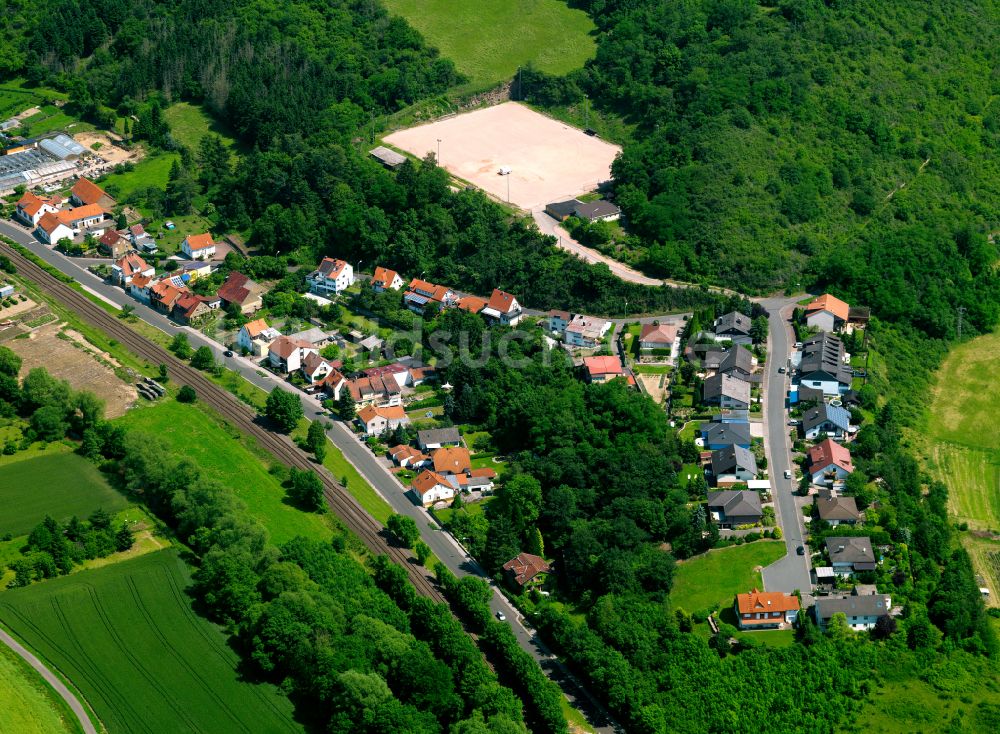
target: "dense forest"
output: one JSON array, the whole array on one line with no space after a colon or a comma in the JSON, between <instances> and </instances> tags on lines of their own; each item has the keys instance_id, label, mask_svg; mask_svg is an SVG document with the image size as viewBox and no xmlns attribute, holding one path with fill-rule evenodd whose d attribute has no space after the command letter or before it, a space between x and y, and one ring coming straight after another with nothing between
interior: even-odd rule
<instances>
[{"instance_id":1,"label":"dense forest","mask_svg":"<svg viewBox=\"0 0 1000 734\"><path fill-rule=\"evenodd\" d=\"M954 308L968 307L976 329L988 329L997 320L996 250L984 237L997 223L1000 110L996 105L1000 6L991 0L932 2L890 1L746 0L581 0L600 30L598 54L585 68L559 79L532 72L524 77L524 96L541 105L581 105L586 94L597 109L623 117L638 126L614 169L615 194L643 253L640 265L652 274L691 279L705 278L751 291L794 285L829 287L891 319L911 321L930 334L948 337L954 333Z\"/></svg>"}]
</instances>

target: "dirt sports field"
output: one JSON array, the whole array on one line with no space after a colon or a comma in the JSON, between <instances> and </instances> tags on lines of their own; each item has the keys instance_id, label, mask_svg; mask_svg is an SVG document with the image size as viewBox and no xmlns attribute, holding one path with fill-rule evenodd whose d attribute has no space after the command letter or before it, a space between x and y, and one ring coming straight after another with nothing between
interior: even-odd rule
<instances>
[{"instance_id":1,"label":"dirt sports field","mask_svg":"<svg viewBox=\"0 0 1000 734\"><path fill-rule=\"evenodd\" d=\"M452 174L481 188L502 201L506 201L509 181L510 202L525 210L538 210L550 202L568 199L595 189L598 184L611 178L610 167L621 148L513 102L470 112L394 133L384 138L387 143L422 158L429 152L437 153L440 138L440 163ZM502 165L511 168L509 177L497 174Z\"/></svg>"}]
</instances>

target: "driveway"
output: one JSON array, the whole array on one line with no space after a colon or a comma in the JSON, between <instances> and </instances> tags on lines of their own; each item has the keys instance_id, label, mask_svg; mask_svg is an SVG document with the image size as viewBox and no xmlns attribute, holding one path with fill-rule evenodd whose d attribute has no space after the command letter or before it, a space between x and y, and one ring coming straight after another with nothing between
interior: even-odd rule
<instances>
[{"instance_id":1,"label":"driveway","mask_svg":"<svg viewBox=\"0 0 1000 734\"><path fill-rule=\"evenodd\" d=\"M789 593L798 590L810 592L811 584L809 554L797 555L797 547L804 544L805 532L803 518L796 506L794 494L796 487L791 457L791 446L785 401L788 385L787 374L778 374L778 368L786 365L792 342L790 326L788 320L795 305L795 299L767 299L760 302L769 312L768 358L764 379L763 427L765 444L767 449L769 473L777 520L782 529L787 555L762 570L764 589ZM793 479L785 479L785 471L792 471Z\"/></svg>"},{"instance_id":2,"label":"driveway","mask_svg":"<svg viewBox=\"0 0 1000 734\"><path fill-rule=\"evenodd\" d=\"M490 605L492 612L503 611L522 648L532 655L551 679L559 683L571 704L583 712L599 732L614 732L610 718L543 645L536 632L525 625L518 612L481 568L447 532L440 530L427 511L410 500L399 481L343 423L332 420L333 426L327 432L328 437L369 484L382 496L395 512L413 518L424 541L440 561L457 577L472 575L488 580L494 592ZM135 307L134 315L171 336L181 331L186 334L193 348L208 346L217 361L268 393L277 386L290 391L296 391L289 383L241 356L224 357L226 347L194 329L179 326L162 314L126 295L124 291L103 281L70 258L42 244L24 229L9 222L0 221L0 233L15 240L107 302L120 307L126 303ZM298 390L306 419L332 422L316 398Z\"/></svg>"}]
</instances>

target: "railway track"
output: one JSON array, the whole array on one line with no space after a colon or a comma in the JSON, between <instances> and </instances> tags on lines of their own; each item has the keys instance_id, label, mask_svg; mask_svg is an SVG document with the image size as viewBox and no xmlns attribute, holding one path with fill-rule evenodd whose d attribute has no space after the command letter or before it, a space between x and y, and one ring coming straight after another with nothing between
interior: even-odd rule
<instances>
[{"instance_id":1,"label":"railway track","mask_svg":"<svg viewBox=\"0 0 1000 734\"><path fill-rule=\"evenodd\" d=\"M111 336L137 356L153 365L166 364L173 381L193 387L201 401L215 410L225 419L258 442L262 447L288 466L317 472L323 482L325 499L330 510L375 554L384 554L404 568L418 593L439 602L445 603L444 597L407 550L391 545L382 534L382 527L326 469L315 464L287 437L268 430L260 424L257 412L209 379L201 372L131 329L82 294L6 244L2 243L6 254L24 276L29 278L85 321Z\"/></svg>"}]
</instances>

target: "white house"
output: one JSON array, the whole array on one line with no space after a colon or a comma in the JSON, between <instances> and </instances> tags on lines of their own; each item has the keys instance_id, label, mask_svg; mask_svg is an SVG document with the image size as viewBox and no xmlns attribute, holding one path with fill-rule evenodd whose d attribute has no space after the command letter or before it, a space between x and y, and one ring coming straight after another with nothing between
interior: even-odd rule
<instances>
[{"instance_id":1,"label":"white house","mask_svg":"<svg viewBox=\"0 0 1000 734\"><path fill-rule=\"evenodd\" d=\"M850 450L831 439L827 439L810 448L807 454L809 464L808 471L814 484L829 484L846 479L854 470Z\"/></svg>"},{"instance_id":2,"label":"white house","mask_svg":"<svg viewBox=\"0 0 1000 734\"><path fill-rule=\"evenodd\" d=\"M565 328L565 341L567 345L585 348L595 348L600 345L603 338L612 325L610 321L580 314L576 314Z\"/></svg>"},{"instance_id":3,"label":"white house","mask_svg":"<svg viewBox=\"0 0 1000 734\"><path fill-rule=\"evenodd\" d=\"M835 597L816 597L815 610L816 619L821 629L825 629L835 614L844 614L848 625L853 629L859 631L873 629L880 618L889 615L891 608L891 596L882 594L872 593L863 594L858 592L857 586L851 595Z\"/></svg>"},{"instance_id":4,"label":"white house","mask_svg":"<svg viewBox=\"0 0 1000 734\"><path fill-rule=\"evenodd\" d=\"M357 418L367 436L379 435L388 430L392 430L401 425L406 425L410 423L403 406L395 406L379 407L370 405L362 408L357 414Z\"/></svg>"},{"instance_id":5,"label":"white house","mask_svg":"<svg viewBox=\"0 0 1000 734\"><path fill-rule=\"evenodd\" d=\"M210 233L202 233L204 234L191 235L187 236L182 242L181 249L185 256L193 260L204 260L213 258L216 253L216 246Z\"/></svg>"},{"instance_id":6,"label":"white house","mask_svg":"<svg viewBox=\"0 0 1000 734\"><path fill-rule=\"evenodd\" d=\"M411 486L411 490L421 504L426 507L431 506L440 501L445 501L454 498L456 490L444 477L431 470L425 470L415 478Z\"/></svg>"},{"instance_id":7,"label":"white house","mask_svg":"<svg viewBox=\"0 0 1000 734\"><path fill-rule=\"evenodd\" d=\"M377 292L382 292L386 290L400 290L405 283L396 271L382 267L376 267L371 282L372 289Z\"/></svg>"},{"instance_id":8,"label":"white house","mask_svg":"<svg viewBox=\"0 0 1000 734\"><path fill-rule=\"evenodd\" d=\"M320 382L330 374L334 369L333 365L322 357L319 353L313 352L309 352L302 361L301 371L310 384L315 384Z\"/></svg>"},{"instance_id":9,"label":"white house","mask_svg":"<svg viewBox=\"0 0 1000 734\"><path fill-rule=\"evenodd\" d=\"M255 357L262 357L266 355L270 344L282 335L270 326L261 318L245 323L241 328L238 334L236 343L239 350L247 353Z\"/></svg>"},{"instance_id":10,"label":"white house","mask_svg":"<svg viewBox=\"0 0 1000 734\"><path fill-rule=\"evenodd\" d=\"M352 265L342 260L324 257L318 268L307 277L311 292L321 296L335 295L345 290L354 283L354 275Z\"/></svg>"},{"instance_id":11,"label":"white house","mask_svg":"<svg viewBox=\"0 0 1000 734\"><path fill-rule=\"evenodd\" d=\"M848 536L846 537L827 537L825 542L827 551L831 561L831 566L836 574L843 576L852 576L855 572L866 571L874 571L878 565L869 537Z\"/></svg>"},{"instance_id":12,"label":"white house","mask_svg":"<svg viewBox=\"0 0 1000 734\"><path fill-rule=\"evenodd\" d=\"M667 358L671 363L678 357L680 341L678 326L670 324L653 323L643 325L639 337L639 346L641 351L650 352L654 350L661 351L669 350Z\"/></svg>"},{"instance_id":13,"label":"white house","mask_svg":"<svg viewBox=\"0 0 1000 734\"><path fill-rule=\"evenodd\" d=\"M503 325L515 326L523 317L522 309L514 296L495 288L487 305L481 312L484 317L493 322Z\"/></svg>"},{"instance_id":14,"label":"white house","mask_svg":"<svg viewBox=\"0 0 1000 734\"><path fill-rule=\"evenodd\" d=\"M556 334L565 334L567 328L572 318L569 312L557 310L550 310L547 315L547 321L549 330Z\"/></svg>"},{"instance_id":15,"label":"white house","mask_svg":"<svg viewBox=\"0 0 1000 734\"><path fill-rule=\"evenodd\" d=\"M805 437L809 440L814 440L824 434L829 437L842 438L850 434L850 412L841 406L834 406L824 403L806 411L803 416L802 426Z\"/></svg>"},{"instance_id":16,"label":"white house","mask_svg":"<svg viewBox=\"0 0 1000 734\"><path fill-rule=\"evenodd\" d=\"M703 402L712 405L718 405L725 410L749 410L751 395L751 387L749 382L726 374L717 373L706 379L703 384Z\"/></svg>"},{"instance_id":17,"label":"white house","mask_svg":"<svg viewBox=\"0 0 1000 734\"><path fill-rule=\"evenodd\" d=\"M283 336L279 336L268 346L268 361L277 372L291 373L299 370L306 355L319 352L312 344Z\"/></svg>"},{"instance_id":18,"label":"white house","mask_svg":"<svg viewBox=\"0 0 1000 734\"><path fill-rule=\"evenodd\" d=\"M26 192L16 204L15 212L15 216L28 226L34 227L38 225L40 219L47 213L55 213L59 211L57 206L53 204L51 200L42 198L30 192Z\"/></svg>"},{"instance_id":19,"label":"white house","mask_svg":"<svg viewBox=\"0 0 1000 734\"><path fill-rule=\"evenodd\" d=\"M155 273L155 269L147 264L137 253L128 253L123 257L115 261L112 267L112 280L124 288L130 285L134 277L138 275L152 277Z\"/></svg>"},{"instance_id":20,"label":"white house","mask_svg":"<svg viewBox=\"0 0 1000 734\"><path fill-rule=\"evenodd\" d=\"M737 594L734 604L734 609L741 629L764 629L781 627L796 622L800 606L799 601L796 596L779 592L763 592L753 589L749 594Z\"/></svg>"},{"instance_id":21,"label":"white house","mask_svg":"<svg viewBox=\"0 0 1000 734\"><path fill-rule=\"evenodd\" d=\"M68 239L72 240L75 234L73 229L59 216L59 213L49 212L40 217L34 233L40 240L50 245L53 245L63 239Z\"/></svg>"},{"instance_id":22,"label":"white house","mask_svg":"<svg viewBox=\"0 0 1000 734\"><path fill-rule=\"evenodd\" d=\"M807 326L825 332L839 331L842 326L849 320L850 306L843 301L829 294L823 294L808 304L805 309L805 317Z\"/></svg>"}]
</instances>

